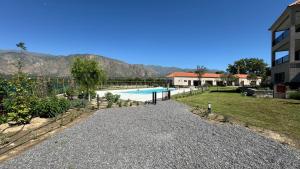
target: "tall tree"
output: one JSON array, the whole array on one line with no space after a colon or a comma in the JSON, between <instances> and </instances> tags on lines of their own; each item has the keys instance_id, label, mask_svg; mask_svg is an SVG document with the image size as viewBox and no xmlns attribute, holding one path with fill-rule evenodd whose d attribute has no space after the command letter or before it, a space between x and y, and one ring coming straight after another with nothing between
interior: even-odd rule
<instances>
[{"instance_id":1,"label":"tall tree","mask_svg":"<svg viewBox=\"0 0 300 169\"><path fill-rule=\"evenodd\" d=\"M267 65L264 61L263 59L255 58L245 58L236 61L232 64L229 64L227 70L229 72L233 74L239 74L237 73L244 74L251 74L249 73L255 74L258 76L263 76L265 73Z\"/></svg>"},{"instance_id":2,"label":"tall tree","mask_svg":"<svg viewBox=\"0 0 300 169\"><path fill-rule=\"evenodd\" d=\"M18 73L21 73L22 71L22 67L24 66L23 63L23 51L26 51L27 49L24 42L20 42L17 44L15 45L20 49L21 55L17 62Z\"/></svg>"},{"instance_id":3,"label":"tall tree","mask_svg":"<svg viewBox=\"0 0 300 169\"><path fill-rule=\"evenodd\" d=\"M106 76L105 72L101 69L100 65L95 60L91 59L86 59L80 58L78 57L77 59L76 57L72 66L71 71L72 75L74 78L78 83L78 84L86 89L86 93L88 96L88 100L90 101L91 99L90 94L96 87L98 85L102 83L106 80Z\"/></svg>"},{"instance_id":4,"label":"tall tree","mask_svg":"<svg viewBox=\"0 0 300 169\"><path fill-rule=\"evenodd\" d=\"M226 86L230 84L231 86L232 84L232 83L236 81L238 78L232 74L230 73L228 74L222 74L221 77L221 81L222 79L223 83L224 81Z\"/></svg>"},{"instance_id":5,"label":"tall tree","mask_svg":"<svg viewBox=\"0 0 300 169\"><path fill-rule=\"evenodd\" d=\"M199 66L198 64L196 71L195 72L197 75L199 82L198 88L199 86L200 88L201 80L201 79L203 75L207 70L207 68L203 66Z\"/></svg>"}]
</instances>

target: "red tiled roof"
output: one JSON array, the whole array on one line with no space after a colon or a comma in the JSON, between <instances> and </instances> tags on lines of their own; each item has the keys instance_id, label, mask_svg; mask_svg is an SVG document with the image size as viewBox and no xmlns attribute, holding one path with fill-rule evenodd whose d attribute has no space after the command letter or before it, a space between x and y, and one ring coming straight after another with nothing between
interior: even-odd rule
<instances>
[{"instance_id":1,"label":"red tiled roof","mask_svg":"<svg viewBox=\"0 0 300 169\"><path fill-rule=\"evenodd\" d=\"M189 72L174 72L170 74L166 77L198 77L198 74ZM201 76L204 78L220 78L221 76L221 74L209 73L205 73Z\"/></svg>"},{"instance_id":2,"label":"red tiled roof","mask_svg":"<svg viewBox=\"0 0 300 169\"><path fill-rule=\"evenodd\" d=\"M290 4L289 7L293 6L300 5L300 0L296 0L296 1Z\"/></svg>"},{"instance_id":3,"label":"red tiled roof","mask_svg":"<svg viewBox=\"0 0 300 169\"><path fill-rule=\"evenodd\" d=\"M198 74L190 72L174 72L166 76L169 77L194 77L194 78L198 77ZM221 78L223 74L209 73L205 73L201 76L204 78ZM238 78L242 78L246 79L248 76L248 74L236 74L233 76L236 76ZM260 78L262 77L257 77Z\"/></svg>"},{"instance_id":4,"label":"red tiled roof","mask_svg":"<svg viewBox=\"0 0 300 169\"><path fill-rule=\"evenodd\" d=\"M235 74L236 77L241 78L247 78L248 74Z\"/></svg>"}]
</instances>

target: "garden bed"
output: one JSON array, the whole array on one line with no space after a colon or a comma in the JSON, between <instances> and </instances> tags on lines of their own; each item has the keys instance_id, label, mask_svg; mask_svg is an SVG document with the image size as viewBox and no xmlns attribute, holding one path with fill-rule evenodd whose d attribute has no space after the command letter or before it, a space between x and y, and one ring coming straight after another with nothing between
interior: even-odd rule
<instances>
[{"instance_id":1,"label":"garden bed","mask_svg":"<svg viewBox=\"0 0 300 169\"><path fill-rule=\"evenodd\" d=\"M1 134L0 137L1 138L0 143L0 161L4 160L17 153L25 149L28 145L32 145L36 144L40 141L44 140L46 135L50 135L61 128L70 124L75 120L81 118L89 116L93 112L88 109L79 108L81 109L71 109L67 112L56 117L52 118L41 118L37 117L32 119L30 124L23 125L9 126L7 123L0 125ZM31 143L36 142L33 144Z\"/></svg>"}]
</instances>

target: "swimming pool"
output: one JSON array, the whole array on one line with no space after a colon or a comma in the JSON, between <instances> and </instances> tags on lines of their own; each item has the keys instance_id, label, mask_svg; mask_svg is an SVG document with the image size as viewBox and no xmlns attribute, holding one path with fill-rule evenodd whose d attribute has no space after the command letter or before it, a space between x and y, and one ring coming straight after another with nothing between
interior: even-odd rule
<instances>
[{"instance_id":1,"label":"swimming pool","mask_svg":"<svg viewBox=\"0 0 300 169\"><path fill-rule=\"evenodd\" d=\"M120 93L135 94L152 94L154 92L160 93L161 92L169 90L172 91L176 89L174 88L168 88L170 89L164 88L153 88L151 89L141 89L133 90L122 92Z\"/></svg>"}]
</instances>

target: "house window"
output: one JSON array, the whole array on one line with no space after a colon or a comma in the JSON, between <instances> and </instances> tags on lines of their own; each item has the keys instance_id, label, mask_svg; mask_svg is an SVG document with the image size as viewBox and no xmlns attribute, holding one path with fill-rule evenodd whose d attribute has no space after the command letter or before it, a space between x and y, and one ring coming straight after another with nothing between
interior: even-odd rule
<instances>
[{"instance_id":1,"label":"house window","mask_svg":"<svg viewBox=\"0 0 300 169\"><path fill-rule=\"evenodd\" d=\"M184 80L184 82L187 82L187 80Z\"/></svg>"},{"instance_id":2,"label":"house window","mask_svg":"<svg viewBox=\"0 0 300 169\"><path fill-rule=\"evenodd\" d=\"M280 83L284 82L285 78L285 73L283 72L279 73L275 73L275 83Z\"/></svg>"},{"instance_id":3,"label":"house window","mask_svg":"<svg viewBox=\"0 0 300 169\"><path fill-rule=\"evenodd\" d=\"M295 60L300 60L300 51L296 51L295 54Z\"/></svg>"}]
</instances>

